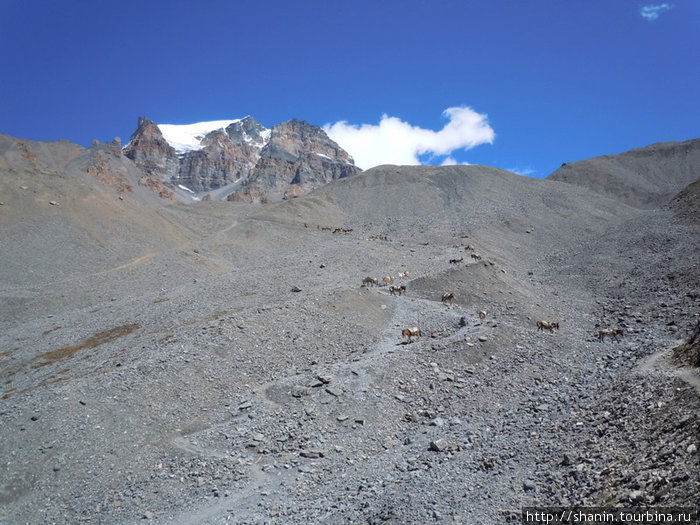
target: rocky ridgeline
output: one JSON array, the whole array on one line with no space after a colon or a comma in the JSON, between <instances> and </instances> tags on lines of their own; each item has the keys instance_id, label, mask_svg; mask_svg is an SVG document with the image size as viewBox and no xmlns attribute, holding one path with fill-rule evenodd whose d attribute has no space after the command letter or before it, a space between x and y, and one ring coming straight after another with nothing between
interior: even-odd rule
<instances>
[{"instance_id":1,"label":"rocky ridgeline","mask_svg":"<svg viewBox=\"0 0 700 525\"><path fill-rule=\"evenodd\" d=\"M156 174L164 181L184 186L197 193L201 193L231 185L233 191L228 200L263 202L301 195L322 184L358 173L360 169L355 166L352 158L319 128L300 120L293 119L275 126L269 131L252 117L247 117L231 124L225 128L209 132L201 140L199 149L179 153L167 141L156 124L141 116L137 129L123 153L149 174Z\"/></svg>"}]
</instances>

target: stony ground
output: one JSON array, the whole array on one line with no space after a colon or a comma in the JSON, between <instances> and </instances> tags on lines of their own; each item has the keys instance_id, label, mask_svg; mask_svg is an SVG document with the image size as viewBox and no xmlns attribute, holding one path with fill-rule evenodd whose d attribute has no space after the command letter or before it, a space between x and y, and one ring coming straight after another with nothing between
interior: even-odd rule
<instances>
[{"instance_id":1,"label":"stony ground","mask_svg":"<svg viewBox=\"0 0 700 525\"><path fill-rule=\"evenodd\" d=\"M18 275L19 253L2 289L4 319L0 345L0 460L0 523L504 523L527 505L700 505L699 373L673 364L667 356L699 322L699 225L666 209L640 211L561 182L535 181L483 169L477 173L443 170L386 170L329 185L312 196L267 206L223 203L171 206L158 212L168 225L182 225L172 241L138 244L143 249L75 270L69 253L35 267L42 278ZM407 288L404 295L391 295L387 287L361 287L363 277L391 275ZM619 327L626 332L619 342L596 339L598 329ZM423 337L408 344L400 330L419 325ZM558 332L538 331L538 319L560 322ZM456 294L452 305L440 301L444 292ZM471 259L470 244L482 259Z\"/></svg>"}]
</instances>

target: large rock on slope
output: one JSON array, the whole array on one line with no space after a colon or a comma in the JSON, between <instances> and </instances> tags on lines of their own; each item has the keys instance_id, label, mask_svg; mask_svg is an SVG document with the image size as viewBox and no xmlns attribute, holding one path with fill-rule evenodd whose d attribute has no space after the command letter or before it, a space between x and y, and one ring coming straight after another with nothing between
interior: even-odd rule
<instances>
[{"instance_id":1,"label":"large rock on slope","mask_svg":"<svg viewBox=\"0 0 700 525\"><path fill-rule=\"evenodd\" d=\"M262 149L260 158L243 187L230 198L234 200L276 199L282 197L294 197L307 193L314 188L334 180L354 175L361 171L347 152L327 136L323 129L301 120L293 119L273 127L270 139L266 146Z\"/></svg>"},{"instance_id":2,"label":"large rock on slope","mask_svg":"<svg viewBox=\"0 0 700 525\"><path fill-rule=\"evenodd\" d=\"M700 138L681 142L658 143L616 155L609 155L565 164L547 178L562 181L586 187L596 192L619 200L631 206L639 208L655 208L663 206L680 191L700 176Z\"/></svg>"}]
</instances>

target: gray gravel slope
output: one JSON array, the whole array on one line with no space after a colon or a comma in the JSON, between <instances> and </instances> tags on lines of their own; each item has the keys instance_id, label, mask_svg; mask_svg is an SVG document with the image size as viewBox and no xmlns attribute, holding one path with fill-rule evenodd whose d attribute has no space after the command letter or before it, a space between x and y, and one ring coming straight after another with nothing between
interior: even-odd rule
<instances>
[{"instance_id":1,"label":"gray gravel slope","mask_svg":"<svg viewBox=\"0 0 700 525\"><path fill-rule=\"evenodd\" d=\"M3 393L0 406L0 523L394 523L501 523L528 504L699 504L697 372L674 369L663 357L698 323L698 227L675 209L640 210L567 182L529 179L489 168L468 167L382 167L327 185L307 197L266 206L220 203L159 207L97 189L98 218L87 200L60 210L74 226L60 230L75 244L60 241L48 253L19 243L24 236L37 246L44 230L64 215L32 211L41 221L32 226L8 198L0 211L15 231L2 285L3 323L0 346ZM398 297L385 287L362 287L362 278L392 275L407 291ZM101 245L84 240L85 218L107 222ZM626 332L620 342L596 340L598 329L620 327ZM400 330L419 325L423 336L408 345ZM537 330L536 320L558 321L561 329L552 333ZM3 190L17 186L17 174L3 172ZM17 273L33 263L42 268L34 279ZM456 294L452 305L440 301L444 292Z\"/></svg>"}]
</instances>

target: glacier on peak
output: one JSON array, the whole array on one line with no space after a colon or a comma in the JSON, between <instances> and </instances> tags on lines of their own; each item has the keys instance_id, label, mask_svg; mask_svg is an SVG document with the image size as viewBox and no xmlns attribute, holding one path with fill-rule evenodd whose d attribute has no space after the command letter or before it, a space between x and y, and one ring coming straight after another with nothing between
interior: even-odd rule
<instances>
[{"instance_id":1,"label":"glacier on peak","mask_svg":"<svg viewBox=\"0 0 700 525\"><path fill-rule=\"evenodd\" d=\"M245 119L232 119L230 120L221 120L201 122L190 124L157 124L164 139L175 149L178 154L183 154L188 152L202 149L201 141L207 134L218 130L225 131L227 127ZM266 144L271 132L268 128L260 134ZM243 139L247 142L256 142L251 138L246 135Z\"/></svg>"}]
</instances>

